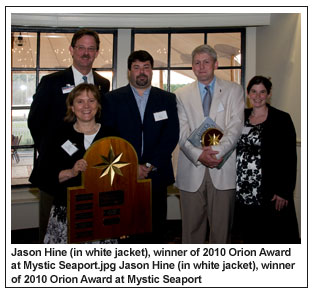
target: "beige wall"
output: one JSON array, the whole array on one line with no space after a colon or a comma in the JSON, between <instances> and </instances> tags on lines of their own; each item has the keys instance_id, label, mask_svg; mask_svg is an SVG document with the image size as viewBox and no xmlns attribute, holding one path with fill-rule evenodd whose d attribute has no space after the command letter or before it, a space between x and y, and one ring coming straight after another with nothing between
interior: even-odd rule
<instances>
[{"instance_id":1,"label":"beige wall","mask_svg":"<svg viewBox=\"0 0 312 293\"><path fill-rule=\"evenodd\" d=\"M270 26L258 27L256 31L256 75L270 76L273 84L272 98L271 102L272 106L276 107L284 111L288 112L291 116L295 126L297 135L297 147L298 161L297 184L295 192L295 199L298 221L301 225L301 100L307 97L301 97L301 19L300 14L271 14L271 22Z\"/></svg>"},{"instance_id":2,"label":"beige wall","mask_svg":"<svg viewBox=\"0 0 312 293\"><path fill-rule=\"evenodd\" d=\"M256 73L272 77L273 88L272 105L285 111L290 113L294 121L297 134L297 138L300 142L301 136L301 128L300 120L301 114L300 110L301 102L301 35L300 14L271 14L271 25L257 28L256 49Z\"/></svg>"}]
</instances>

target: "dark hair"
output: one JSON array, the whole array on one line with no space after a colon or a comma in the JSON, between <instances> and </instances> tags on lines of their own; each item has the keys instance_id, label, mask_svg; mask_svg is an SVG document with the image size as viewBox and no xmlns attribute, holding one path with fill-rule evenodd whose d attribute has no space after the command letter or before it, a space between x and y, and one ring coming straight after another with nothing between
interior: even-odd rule
<instances>
[{"instance_id":1,"label":"dark hair","mask_svg":"<svg viewBox=\"0 0 312 293\"><path fill-rule=\"evenodd\" d=\"M69 93L67 97L66 102L67 111L65 116L64 121L68 122L72 122L75 121L76 117L72 110L72 108L75 98L82 94L82 93L86 91L87 93L91 92L95 99L97 100L98 104L98 109L96 114L96 118L99 118L101 113L101 101L100 94L96 86L92 84L82 83L78 85Z\"/></svg>"},{"instance_id":2,"label":"dark hair","mask_svg":"<svg viewBox=\"0 0 312 293\"><path fill-rule=\"evenodd\" d=\"M94 37L96 44L97 51L99 50L100 44L100 40L97 32L94 31L89 29L80 29L82 30L78 30L73 36L71 43L71 47L74 48L76 44L77 41L81 38L86 35Z\"/></svg>"},{"instance_id":3,"label":"dark hair","mask_svg":"<svg viewBox=\"0 0 312 293\"><path fill-rule=\"evenodd\" d=\"M272 87L272 81L271 83L270 78L267 78L263 76L254 76L249 82L247 88L247 93L249 94L250 91L253 86L254 85L263 84L267 91L267 94L270 94Z\"/></svg>"},{"instance_id":4,"label":"dark hair","mask_svg":"<svg viewBox=\"0 0 312 293\"><path fill-rule=\"evenodd\" d=\"M135 51L130 54L128 58L128 69L131 70L131 64L137 60L139 60L141 62L150 61L151 66L153 69L154 62L153 58L148 52L143 50L138 50L140 51Z\"/></svg>"}]
</instances>

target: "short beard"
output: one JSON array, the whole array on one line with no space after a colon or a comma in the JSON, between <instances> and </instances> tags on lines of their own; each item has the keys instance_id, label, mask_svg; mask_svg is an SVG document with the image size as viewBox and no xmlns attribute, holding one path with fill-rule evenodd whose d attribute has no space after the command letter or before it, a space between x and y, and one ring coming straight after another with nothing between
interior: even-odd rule
<instances>
[{"instance_id":1,"label":"short beard","mask_svg":"<svg viewBox=\"0 0 312 293\"><path fill-rule=\"evenodd\" d=\"M148 77L144 74L140 74L142 75L137 76L136 80L136 84L141 87L143 87L147 85L148 85L149 79L148 81ZM141 78L142 76L146 78L147 79L141 80L140 81L140 76Z\"/></svg>"}]
</instances>

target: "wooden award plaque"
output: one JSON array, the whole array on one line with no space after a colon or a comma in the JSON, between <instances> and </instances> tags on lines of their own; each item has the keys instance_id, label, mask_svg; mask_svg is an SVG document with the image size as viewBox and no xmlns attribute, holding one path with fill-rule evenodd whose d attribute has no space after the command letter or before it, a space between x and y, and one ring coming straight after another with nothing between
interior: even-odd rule
<instances>
[{"instance_id":1,"label":"wooden award plaque","mask_svg":"<svg viewBox=\"0 0 312 293\"><path fill-rule=\"evenodd\" d=\"M84 157L88 164L88 168L82 175L82 186L68 188L67 194L68 206L67 210L68 224L68 243L79 243L89 241L116 238L127 235L132 235L144 233L152 231L151 208L151 179L141 180L137 180L138 164L137 155L132 145L122 138L114 137L102 138L96 142L89 148Z\"/></svg>"}]
</instances>

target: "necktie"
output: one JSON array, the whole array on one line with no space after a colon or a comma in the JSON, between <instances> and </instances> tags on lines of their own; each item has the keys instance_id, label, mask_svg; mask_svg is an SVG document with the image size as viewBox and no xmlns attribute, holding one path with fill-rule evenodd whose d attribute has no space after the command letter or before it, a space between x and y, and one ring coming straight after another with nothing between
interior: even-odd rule
<instances>
[{"instance_id":1,"label":"necktie","mask_svg":"<svg viewBox=\"0 0 312 293\"><path fill-rule=\"evenodd\" d=\"M84 83L88 83L87 78L87 76L82 76L82 78L84 81Z\"/></svg>"},{"instance_id":2,"label":"necktie","mask_svg":"<svg viewBox=\"0 0 312 293\"><path fill-rule=\"evenodd\" d=\"M211 94L209 88L209 86L206 86L205 89L206 89L206 93L203 100L203 105L204 115L205 117L209 116L210 107L212 99Z\"/></svg>"}]
</instances>

